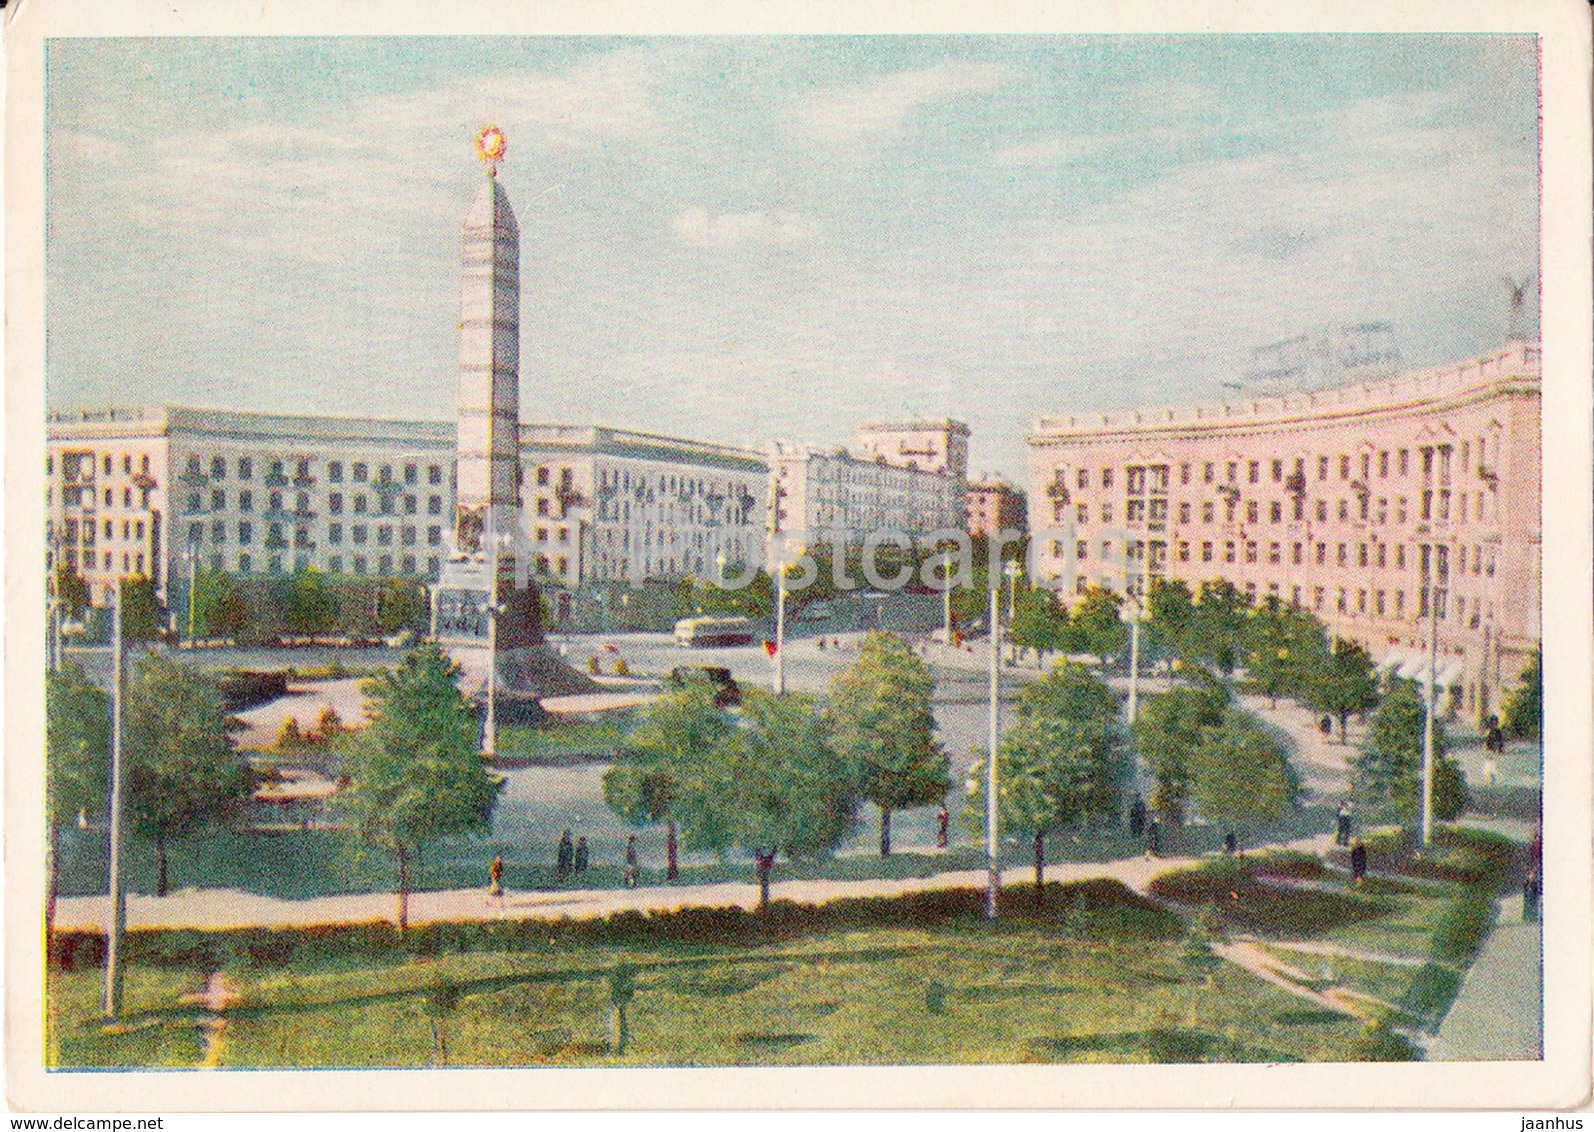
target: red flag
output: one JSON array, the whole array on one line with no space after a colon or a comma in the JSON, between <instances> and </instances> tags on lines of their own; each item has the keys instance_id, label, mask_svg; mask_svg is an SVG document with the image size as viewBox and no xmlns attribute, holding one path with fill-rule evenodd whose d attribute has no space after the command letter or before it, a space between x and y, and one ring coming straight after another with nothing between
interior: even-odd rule
<instances>
[{"instance_id":1,"label":"red flag","mask_svg":"<svg viewBox=\"0 0 1594 1132\"><path fill-rule=\"evenodd\" d=\"M763 640L763 646L767 656L774 657L777 651L777 646L775 641L770 639Z\"/></svg>"}]
</instances>

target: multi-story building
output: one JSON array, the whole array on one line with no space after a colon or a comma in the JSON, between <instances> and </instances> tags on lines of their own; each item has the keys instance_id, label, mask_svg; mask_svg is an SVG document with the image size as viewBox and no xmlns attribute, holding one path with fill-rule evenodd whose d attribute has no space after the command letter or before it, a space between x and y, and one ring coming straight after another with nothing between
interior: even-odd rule
<instances>
[{"instance_id":1,"label":"multi-story building","mask_svg":"<svg viewBox=\"0 0 1594 1132\"><path fill-rule=\"evenodd\" d=\"M805 532L811 543L840 535L857 544L876 531L892 530L913 537L964 529L968 428L964 423L948 420L935 422L869 423L858 428L859 454L851 454L845 448L777 442L771 446L769 460L769 529L773 532Z\"/></svg>"},{"instance_id":2,"label":"multi-story building","mask_svg":"<svg viewBox=\"0 0 1594 1132\"><path fill-rule=\"evenodd\" d=\"M1004 479L997 477L988 477L968 483L967 490L968 529L971 534L991 536L999 532L1024 532L1027 528L1026 494Z\"/></svg>"},{"instance_id":3,"label":"multi-story building","mask_svg":"<svg viewBox=\"0 0 1594 1132\"><path fill-rule=\"evenodd\" d=\"M436 578L452 547L455 509L454 423L272 415L169 406L165 409L56 413L49 420L47 503L50 567L61 563L82 574L99 602L123 575L147 574L164 597L172 574L183 577L189 563L249 575L285 574L310 565L336 574ZM571 588L593 581L635 581L709 571L722 552L729 561L755 561L761 554L766 463L755 451L603 427L524 424L520 426L521 539L546 580Z\"/></svg>"},{"instance_id":4,"label":"multi-story building","mask_svg":"<svg viewBox=\"0 0 1594 1132\"><path fill-rule=\"evenodd\" d=\"M1386 380L1230 403L1044 417L1032 433L1030 516L1038 576L1079 592L1094 582L1134 589L1158 574L1198 583L1224 577L1257 598L1276 597L1316 613L1335 635L1358 640L1385 666L1416 673L1428 639L1427 594L1431 582L1442 590L1438 630L1440 679L1459 707L1478 715L1497 710L1502 689L1512 685L1540 638L1540 375L1538 345L1518 341L1484 357Z\"/></svg>"}]
</instances>

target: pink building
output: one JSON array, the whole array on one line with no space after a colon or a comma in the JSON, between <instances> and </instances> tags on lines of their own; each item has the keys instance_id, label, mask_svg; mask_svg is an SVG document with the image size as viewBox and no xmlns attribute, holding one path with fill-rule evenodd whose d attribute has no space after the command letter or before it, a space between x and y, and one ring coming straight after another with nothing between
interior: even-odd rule
<instances>
[{"instance_id":1,"label":"pink building","mask_svg":"<svg viewBox=\"0 0 1594 1132\"><path fill-rule=\"evenodd\" d=\"M1070 593L1096 582L1123 591L1156 574L1198 583L1223 577L1260 599L1273 596L1312 611L1337 635L1362 642L1380 665L1414 677L1424 669L1429 629L1424 594L1430 578L1440 583L1439 678L1456 707L1478 717L1498 709L1502 691L1513 686L1540 638L1540 370L1538 345L1517 341L1498 351L1469 361L1375 382L1229 403L1042 417L1029 439L1031 458L1030 518L1037 576Z\"/></svg>"},{"instance_id":2,"label":"pink building","mask_svg":"<svg viewBox=\"0 0 1594 1132\"><path fill-rule=\"evenodd\" d=\"M1002 478L990 478L969 482L967 490L968 532L972 535L993 535L1000 531L1025 531L1027 527L1027 514L1025 494Z\"/></svg>"}]
</instances>

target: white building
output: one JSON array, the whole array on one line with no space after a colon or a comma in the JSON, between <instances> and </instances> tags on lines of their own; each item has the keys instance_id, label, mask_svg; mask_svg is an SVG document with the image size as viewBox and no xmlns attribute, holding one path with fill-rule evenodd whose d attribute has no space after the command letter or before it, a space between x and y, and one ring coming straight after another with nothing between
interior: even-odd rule
<instances>
[{"instance_id":1,"label":"white building","mask_svg":"<svg viewBox=\"0 0 1594 1132\"><path fill-rule=\"evenodd\" d=\"M121 576L147 574L164 597L172 573L185 577L191 548L198 566L248 575L286 574L310 565L334 574L436 578L449 553L455 512L455 427L453 423L277 415L174 407L53 413L48 423L47 494L49 565L64 564L84 576L95 602L105 599ZM528 424L520 425L521 538L547 580L570 588L591 581L632 582L710 572L722 552L731 563L760 557L767 464L756 451L604 427Z\"/></svg>"}]
</instances>

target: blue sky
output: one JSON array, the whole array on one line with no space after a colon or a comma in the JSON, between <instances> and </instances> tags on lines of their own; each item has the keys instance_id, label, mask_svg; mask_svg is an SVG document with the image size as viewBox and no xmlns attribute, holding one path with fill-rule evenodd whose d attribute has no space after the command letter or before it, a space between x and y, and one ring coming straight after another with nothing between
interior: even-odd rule
<instances>
[{"instance_id":1,"label":"blue sky","mask_svg":"<svg viewBox=\"0 0 1594 1132\"><path fill-rule=\"evenodd\" d=\"M509 135L502 174L522 226L522 414L529 419L606 423L751 444L778 437L846 443L857 419L909 413L959 416L972 424L975 467L1022 475L1025 433L1036 414L1212 397L1245 368L1252 348L1324 323L1388 319L1411 366L1461 359L1500 343L1507 311L1502 278L1538 270L1536 50L1530 37L1314 36L844 38L55 40L47 48L47 389L52 406L175 402L243 408L443 418L452 415L460 222L482 175L470 139L488 121Z\"/></svg>"}]
</instances>

